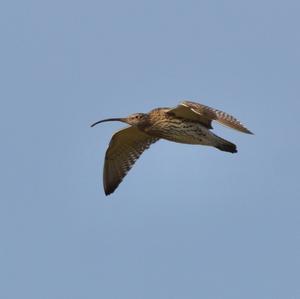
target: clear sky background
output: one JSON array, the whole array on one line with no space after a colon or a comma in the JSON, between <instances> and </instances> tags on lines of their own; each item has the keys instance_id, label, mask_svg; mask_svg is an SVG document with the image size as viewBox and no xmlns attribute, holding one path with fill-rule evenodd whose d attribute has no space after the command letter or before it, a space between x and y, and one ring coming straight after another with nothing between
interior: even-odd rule
<instances>
[{"instance_id":1,"label":"clear sky background","mask_svg":"<svg viewBox=\"0 0 300 299\"><path fill-rule=\"evenodd\" d=\"M0 268L0 299L47 299L100 298L107 299L197 299L296 299L300 298L300 201L299 156L300 64L300 1L232 1L66 1L2 1L0 6L1 60L1 113ZM228 112L239 118L255 135L246 135L215 125L215 133L237 144L239 152L233 155L211 148L160 141L144 154L112 196L105 197L102 186L103 159L111 135L125 124L107 123L92 129L88 125L102 118L124 116L136 112L146 112L156 107L175 106L183 99L197 101Z\"/></svg>"}]
</instances>

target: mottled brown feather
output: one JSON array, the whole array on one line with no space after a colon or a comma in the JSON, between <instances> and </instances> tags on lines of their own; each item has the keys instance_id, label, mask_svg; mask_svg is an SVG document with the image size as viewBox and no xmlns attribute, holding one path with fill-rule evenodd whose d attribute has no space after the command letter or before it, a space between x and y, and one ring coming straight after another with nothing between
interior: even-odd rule
<instances>
[{"instance_id":1,"label":"mottled brown feather","mask_svg":"<svg viewBox=\"0 0 300 299\"><path fill-rule=\"evenodd\" d=\"M197 103L189 101L183 101L175 108L170 110L169 112L174 114L175 116L184 118L200 122L205 126L210 129L212 128L212 119L218 122L221 124L226 126L244 133L254 134L246 128L241 122L234 117L224 112L204 105Z\"/></svg>"},{"instance_id":2,"label":"mottled brown feather","mask_svg":"<svg viewBox=\"0 0 300 299\"><path fill-rule=\"evenodd\" d=\"M149 148L152 143L156 142L159 138L152 137L144 133L137 128L133 126L132 127L128 127L117 132L113 136L111 140L108 148L106 152L104 165L103 178L103 183L106 196L110 194L116 189L128 172L132 167L136 161L145 150Z\"/></svg>"}]
</instances>

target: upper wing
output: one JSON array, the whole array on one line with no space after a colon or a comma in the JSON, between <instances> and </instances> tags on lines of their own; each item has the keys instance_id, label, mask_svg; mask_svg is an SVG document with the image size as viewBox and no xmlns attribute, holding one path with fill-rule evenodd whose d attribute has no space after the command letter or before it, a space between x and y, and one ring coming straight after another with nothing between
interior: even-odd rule
<instances>
[{"instance_id":1,"label":"upper wing","mask_svg":"<svg viewBox=\"0 0 300 299\"><path fill-rule=\"evenodd\" d=\"M148 149L150 145L158 140L159 138L152 137L144 133L135 127L128 127L119 131L114 134L111 140L105 156L103 179L105 194L108 195L114 192L125 176L143 152L144 150Z\"/></svg>"},{"instance_id":2,"label":"upper wing","mask_svg":"<svg viewBox=\"0 0 300 299\"><path fill-rule=\"evenodd\" d=\"M183 101L175 108L170 110L169 113L175 114L175 116L184 118L199 122L206 126L206 127L210 129L212 128L211 123L213 119L221 124L244 133L254 134L246 128L243 124L234 117L226 113L216 109L197 103L189 101Z\"/></svg>"}]
</instances>

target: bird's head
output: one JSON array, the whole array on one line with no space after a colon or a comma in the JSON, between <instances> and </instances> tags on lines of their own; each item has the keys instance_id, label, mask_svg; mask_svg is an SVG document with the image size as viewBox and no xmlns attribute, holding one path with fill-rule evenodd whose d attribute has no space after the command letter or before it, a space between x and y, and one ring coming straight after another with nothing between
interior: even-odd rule
<instances>
[{"instance_id":1,"label":"bird's head","mask_svg":"<svg viewBox=\"0 0 300 299\"><path fill-rule=\"evenodd\" d=\"M123 118L114 118L106 119L98 121L91 125L91 127L103 122L114 121L118 121L126 123L133 126L137 126L145 123L146 120L147 122L148 116L149 115L142 113L134 113L136 114L132 114L127 117Z\"/></svg>"},{"instance_id":2,"label":"bird's head","mask_svg":"<svg viewBox=\"0 0 300 299\"><path fill-rule=\"evenodd\" d=\"M142 113L135 113L131 115L124 119L125 122L131 125L138 125L145 122L147 120L147 116L149 115Z\"/></svg>"}]
</instances>

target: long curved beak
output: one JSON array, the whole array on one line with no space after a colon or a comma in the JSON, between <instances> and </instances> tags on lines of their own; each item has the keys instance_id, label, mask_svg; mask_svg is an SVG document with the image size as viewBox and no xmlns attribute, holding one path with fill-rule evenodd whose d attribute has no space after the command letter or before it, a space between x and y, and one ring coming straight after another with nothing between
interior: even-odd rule
<instances>
[{"instance_id":1,"label":"long curved beak","mask_svg":"<svg viewBox=\"0 0 300 299\"><path fill-rule=\"evenodd\" d=\"M109 118L111 119L106 119L98 121L92 124L91 127L93 127L98 124L101 123L111 121L119 121L124 122L124 119L122 118Z\"/></svg>"}]
</instances>

